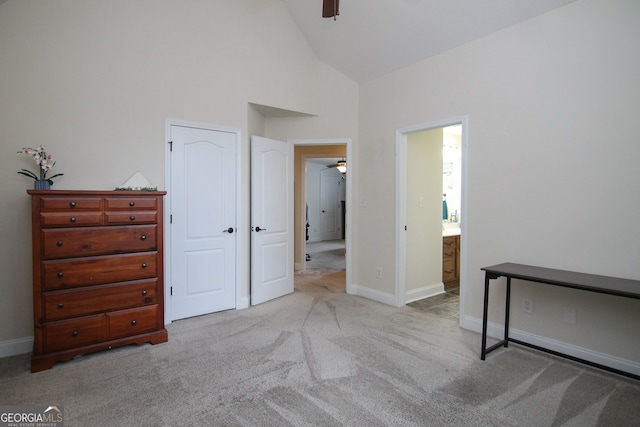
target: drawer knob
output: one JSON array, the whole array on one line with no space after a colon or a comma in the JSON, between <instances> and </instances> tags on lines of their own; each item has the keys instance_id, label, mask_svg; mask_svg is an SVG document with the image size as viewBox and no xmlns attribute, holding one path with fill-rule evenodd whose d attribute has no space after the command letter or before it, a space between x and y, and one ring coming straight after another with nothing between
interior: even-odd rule
<instances>
[{"instance_id":1,"label":"drawer knob","mask_svg":"<svg viewBox=\"0 0 640 427\"><path fill-rule=\"evenodd\" d=\"M63 276L63 272L58 272L57 275L58 278L62 278Z\"/></svg>"},{"instance_id":2,"label":"drawer knob","mask_svg":"<svg viewBox=\"0 0 640 427\"><path fill-rule=\"evenodd\" d=\"M79 333L78 331L73 331L71 335L73 336L71 337L76 337L80 334Z\"/></svg>"},{"instance_id":3,"label":"drawer knob","mask_svg":"<svg viewBox=\"0 0 640 427\"><path fill-rule=\"evenodd\" d=\"M143 290L142 293L143 296L147 295L147 290Z\"/></svg>"},{"instance_id":4,"label":"drawer knob","mask_svg":"<svg viewBox=\"0 0 640 427\"><path fill-rule=\"evenodd\" d=\"M142 235L140 239L143 241L146 240L146 235Z\"/></svg>"},{"instance_id":5,"label":"drawer knob","mask_svg":"<svg viewBox=\"0 0 640 427\"><path fill-rule=\"evenodd\" d=\"M147 268L147 264L145 263L144 263L140 266L144 269L145 268Z\"/></svg>"},{"instance_id":6,"label":"drawer knob","mask_svg":"<svg viewBox=\"0 0 640 427\"><path fill-rule=\"evenodd\" d=\"M76 218L75 217L71 217L70 220L71 223L75 223L76 222Z\"/></svg>"},{"instance_id":7,"label":"drawer knob","mask_svg":"<svg viewBox=\"0 0 640 427\"><path fill-rule=\"evenodd\" d=\"M135 326L137 324L136 320L132 320L131 323L132 326Z\"/></svg>"},{"instance_id":8,"label":"drawer knob","mask_svg":"<svg viewBox=\"0 0 640 427\"><path fill-rule=\"evenodd\" d=\"M57 306L58 309L62 309L64 308L64 304L62 303L58 303Z\"/></svg>"},{"instance_id":9,"label":"drawer knob","mask_svg":"<svg viewBox=\"0 0 640 427\"><path fill-rule=\"evenodd\" d=\"M69 203L70 208L71 207L72 208L76 207L76 202L72 201Z\"/></svg>"},{"instance_id":10,"label":"drawer knob","mask_svg":"<svg viewBox=\"0 0 640 427\"><path fill-rule=\"evenodd\" d=\"M61 247L63 246L63 242L61 241L59 241L56 243L57 247Z\"/></svg>"},{"instance_id":11,"label":"drawer knob","mask_svg":"<svg viewBox=\"0 0 640 427\"><path fill-rule=\"evenodd\" d=\"M129 204L130 208L131 207L135 206L135 202L131 201Z\"/></svg>"},{"instance_id":12,"label":"drawer knob","mask_svg":"<svg viewBox=\"0 0 640 427\"><path fill-rule=\"evenodd\" d=\"M136 217L132 215L132 217L131 215L129 219L132 221L136 221L135 220Z\"/></svg>"}]
</instances>

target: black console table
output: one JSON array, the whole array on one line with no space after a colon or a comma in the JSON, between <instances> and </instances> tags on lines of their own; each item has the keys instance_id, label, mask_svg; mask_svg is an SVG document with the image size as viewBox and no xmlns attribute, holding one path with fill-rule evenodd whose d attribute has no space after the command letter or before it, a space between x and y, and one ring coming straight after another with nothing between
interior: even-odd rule
<instances>
[{"instance_id":1,"label":"black console table","mask_svg":"<svg viewBox=\"0 0 640 427\"><path fill-rule=\"evenodd\" d=\"M500 347L507 347L509 342L529 347L622 375L640 380L640 375L623 371L552 350L509 337L509 323L511 282L513 278L550 285L558 286L635 299L640 299L640 281L627 279L581 273L512 263L504 263L498 265L481 268L485 273L484 302L483 312L481 360L485 360L487 354ZM507 281L506 290L506 299L504 339L487 348L487 333L489 290L490 280L499 278L505 276Z\"/></svg>"}]
</instances>

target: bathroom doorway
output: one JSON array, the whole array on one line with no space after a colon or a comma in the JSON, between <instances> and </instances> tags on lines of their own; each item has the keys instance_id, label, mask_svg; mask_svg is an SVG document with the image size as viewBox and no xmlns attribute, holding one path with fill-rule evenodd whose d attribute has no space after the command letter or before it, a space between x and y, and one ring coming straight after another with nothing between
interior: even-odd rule
<instances>
[{"instance_id":1,"label":"bathroom doorway","mask_svg":"<svg viewBox=\"0 0 640 427\"><path fill-rule=\"evenodd\" d=\"M397 152L397 207L396 262L397 267L395 297L398 306L444 294L445 288L443 277L443 245L447 236L457 235L458 248L457 261L460 300L458 314L464 311L464 289L465 243L463 226L466 210L466 116L399 129L396 134ZM452 160L452 156L458 156L457 161Z\"/></svg>"}]
</instances>

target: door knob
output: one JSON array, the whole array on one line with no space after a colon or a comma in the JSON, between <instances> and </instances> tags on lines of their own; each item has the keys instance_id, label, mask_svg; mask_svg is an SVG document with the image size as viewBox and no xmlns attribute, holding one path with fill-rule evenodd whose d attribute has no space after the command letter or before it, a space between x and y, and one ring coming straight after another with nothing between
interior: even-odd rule
<instances>
[{"instance_id":1,"label":"door knob","mask_svg":"<svg viewBox=\"0 0 640 427\"><path fill-rule=\"evenodd\" d=\"M233 227L229 227L229 228L222 231L223 233L225 232L230 233L230 234L234 232L234 228Z\"/></svg>"},{"instance_id":2,"label":"door knob","mask_svg":"<svg viewBox=\"0 0 640 427\"><path fill-rule=\"evenodd\" d=\"M256 228L256 232L265 231L266 231L266 228L262 228L258 226Z\"/></svg>"}]
</instances>

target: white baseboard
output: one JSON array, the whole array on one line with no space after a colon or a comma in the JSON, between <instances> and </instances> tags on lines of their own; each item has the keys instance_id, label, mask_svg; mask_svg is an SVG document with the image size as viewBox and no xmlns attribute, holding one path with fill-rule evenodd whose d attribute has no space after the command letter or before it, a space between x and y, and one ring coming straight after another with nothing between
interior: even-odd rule
<instances>
[{"instance_id":1,"label":"white baseboard","mask_svg":"<svg viewBox=\"0 0 640 427\"><path fill-rule=\"evenodd\" d=\"M566 343L549 338L513 328L509 328L509 333L512 338L544 348L575 357L594 363L636 375L640 375L640 362L626 359ZM461 320L460 327L482 334L482 320L478 318L468 316L464 316ZM488 322L487 327L487 336L501 340L504 338L504 325ZM481 338L478 339L478 357L480 357L481 347Z\"/></svg>"},{"instance_id":2,"label":"white baseboard","mask_svg":"<svg viewBox=\"0 0 640 427\"><path fill-rule=\"evenodd\" d=\"M237 301L236 310L249 308L250 304L250 300L249 297L242 297L244 298L241 298Z\"/></svg>"},{"instance_id":3,"label":"white baseboard","mask_svg":"<svg viewBox=\"0 0 640 427\"><path fill-rule=\"evenodd\" d=\"M445 293L444 284L442 282L422 287L411 291L407 291L406 296L406 302L407 304L412 302L430 297L441 294Z\"/></svg>"},{"instance_id":4,"label":"white baseboard","mask_svg":"<svg viewBox=\"0 0 640 427\"><path fill-rule=\"evenodd\" d=\"M364 297L387 305L396 306L395 295L383 292L373 289L353 284L347 288L347 293Z\"/></svg>"},{"instance_id":5,"label":"white baseboard","mask_svg":"<svg viewBox=\"0 0 640 427\"><path fill-rule=\"evenodd\" d=\"M0 342L0 358L12 356L31 352L33 347L34 339L33 337L27 337L23 338L3 341Z\"/></svg>"}]
</instances>

